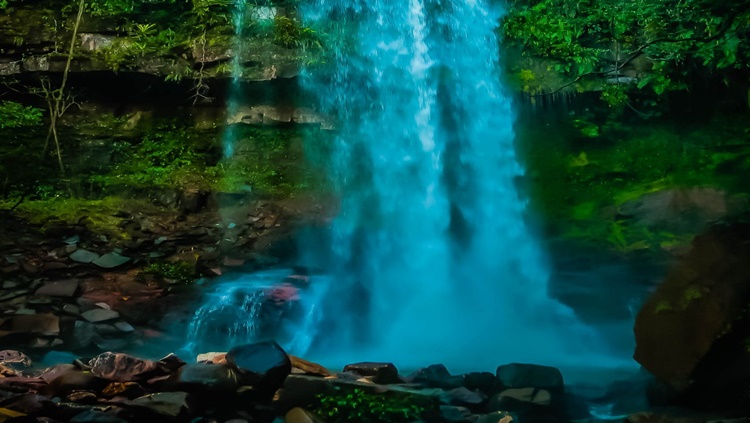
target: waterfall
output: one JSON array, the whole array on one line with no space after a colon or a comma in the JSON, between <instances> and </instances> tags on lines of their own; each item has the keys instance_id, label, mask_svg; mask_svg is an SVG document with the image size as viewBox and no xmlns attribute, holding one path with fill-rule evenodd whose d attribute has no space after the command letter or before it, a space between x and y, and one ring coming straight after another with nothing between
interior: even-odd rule
<instances>
[{"instance_id":1,"label":"waterfall","mask_svg":"<svg viewBox=\"0 0 750 423\"><path fill-rule=\"evenodd\" d=\"M233 49L231 60L231 74L232 78L227 103L227 116L233 116L238 112L241 93L241 81L243 70L243 49L245 40L243 40L245 25L245 18L247 11L247 0L235 0L232 16L232 23L234 28ZM224 151L224 159L231 159L234 155L234 151L236 138L235 125L229 125L225 131L223 139Z\"/></svg>"},{"instance_id":2,"label":"waterfall","mask_svg":"<svg viewBox=\"0 0 750 423\"><path fill-rule=\"evenodd\" d=\"M329 295L332 299L323 305L330 331L335 334L332 348L321 347L321 357L330 357L334 349L352 360L359 350L363 359L390 360L407 365L423 365L432 362L489 368L512 360L554 363L592 348L591 333L577 321L571 311L547 295L549 271L542 249L525 223L526 204L515 185L524 173L515 156L512 105L501 84L498 67L499 41L495 34L501 12L484 0L311 0L302 14L309 25L326 28L330 41L327 64L308 71L302 82L319 100L321 109L338 120L330 167L331 181L341 198L341 211L332 224L330 268L338 280Z\"/></svg>"}]
</instances>

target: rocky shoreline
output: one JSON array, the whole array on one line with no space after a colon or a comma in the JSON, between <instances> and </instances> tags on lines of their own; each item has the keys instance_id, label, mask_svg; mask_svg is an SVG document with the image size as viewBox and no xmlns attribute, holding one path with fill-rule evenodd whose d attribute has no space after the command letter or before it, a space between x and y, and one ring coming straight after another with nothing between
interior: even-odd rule
<instances>
[{"instance_id":1,"label":"rocky shoreline","mask_svg":"<svg viewBox=\"0 0 750 423\"><path fill-rule=\"evenodd\" d=\"M29 357L18 351L0 351L0 422L105 422L112 423L140 421L187 422L282 422L286 423L361 422L447 422L482 423L596 421L620 421L633 423L668 422L693 423L714 421L745 422L749 420L729 415L709 415L682 410L648 411L617 417L594 416L591 412L597 406L618 401L616 395L627 396L626 389L613 384L600 390L598 395L580 396L580 390L564 384L562 373L554 367L515 363L498 366L495 373L479 372L453 375L442 365L430 365L404 377L392 363L355 363L346 366L339 372L288 354L272 340L235 347L228 352L200 354L193 363L187 363L172 353L156 362L121 353L109 352L44 369L33 368Z\"/></svg>"}]
</instances>

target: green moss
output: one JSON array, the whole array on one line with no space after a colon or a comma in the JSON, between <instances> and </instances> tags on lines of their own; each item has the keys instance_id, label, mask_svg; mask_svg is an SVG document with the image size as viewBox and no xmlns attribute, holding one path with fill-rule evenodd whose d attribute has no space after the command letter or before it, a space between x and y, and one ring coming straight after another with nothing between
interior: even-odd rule
<instances>
[{"instance_id":1,"label":"green moss","mask_svg":"<svg viewBox=\"0 0 750 423\"><path fill-rule=\"evenodd\" d=\"M190 284L196 280L195 264L180 261L172 263L167 262L157 263L152 263L139 272L141 278L145 275L150 275L158 278L164 281L173 283Z\"/></svg>"},{"instance_id":2,"label":"green moss","mask_svg":"<svg viewBox=\"0 0 750 423\"><path fill-rule=\"evenodd\" d=\"M689 286L683 291L681 300L680 301L680 306L682 310L686 310L689 305L698 300L702 298L706 289L693 285Z\"/></svg>"},{"instance_id":3,"label":"green moss","mask_svg":"<svg viewBox=\"0 0 750 423\"><path fill-rule=\"evenodd\" d=\"M57 197L45 200L23 201L15 210L15 214L27 220L32 224L41 226L42 230L60 223L68 225L84 224L93 233L103 235L117 239L130 239L130 234L122 229L121 225L123 218L118 216L119 212L130 210L154 211L159 209L142 201L128 200L117 197L109 197L99 200L71 199ZM10 208L16 200L11 201L0 201L0 208Z\"/></svg>"},{"instance_id":4,"label":"green moss","mask_svg":"<svg viewBox=\"0 0 750 423\"><path fill-rule=\"evenodd\" d=\"M674 311L674 308L666 301L660 301L656 306L654 312L656 314L669 311Z\"/></svg>"}]
</instances>

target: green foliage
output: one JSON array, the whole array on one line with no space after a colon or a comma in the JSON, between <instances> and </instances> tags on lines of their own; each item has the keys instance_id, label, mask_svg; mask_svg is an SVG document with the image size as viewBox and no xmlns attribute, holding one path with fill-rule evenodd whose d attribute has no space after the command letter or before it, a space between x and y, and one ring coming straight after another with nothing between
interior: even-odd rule
<instances>
[{"instance_id":1,"label":"green foliage","mask_svg":"<svg viewBox=\"0 0 750 423\"><path fill-rule=\"evenodd\" d=\"M639 79L637 87L659 95L667 91L687 89L697 71L703 76L720 73L728 82L739 69L747 76L750 65L750 34L746 29L750 16L750 4L743 0L726 0L719 2L708 0L657 0L625 2L617 0L514 0L502 24L503 32L512 43L522 48L525 54L549 60L555 70L572 78L613 78L620 69L634 69ZM610 105L621 104L622 94L612 98L609 92L605 99ZM632 91L637 86L631 86L625 91ZM736 80L744 83L745 78L741 77Z\"/></svg>"},{"instance_id":2,"label":"green foliage","mask_svg":"<svg viewBox=\"0 0 750 423\"><path fill-rule=\"evenodd\" d=\"M0 10L2 10L8 7L8 0L0 0Z\"/></svg>"},{"instance_id":3,"label":"green foliage","mask_svg":"<svg viewBox=\"0 0 750 423\"><path fill-rule=\"evenodd\" d=\"M180 261L171 263L167 262L149 264L138 274L147 275L151 275L160 279L173 282L173 283L190 284L196 280L195 269L192 264L182 261Z\"/></svg>"},{"instance_id":4,"label":"green foliage","mask_svg":"<svg viewBox=\"0 0 750 423\"><path fill-rule=\"evenodd\" d=\"M735 116L728 116L707 124L624 124L614 125L592 115L578 115L548 128L537 128L519 132L521 156L525 158L529 176L531 203L562 236L575 238L621 253L628 253L642 249L665 250L669 251L683 247L691 241L692 234L674 234L654 228L648 229L618 215L618 210L623 204L651 193L676 188L702 186L716 187L732 193L750 193L750 185L745 178L738 177L750 159L750 150L746 130ZM596 136L582 133L589 126L598 129Z\"/></svg>"},{"instance_id":5,"label":"green foliage","mask_svg":"<svg viewBox=\"0 0 750 423\"><path fill-rule=\"evenodd\" d=\"M277 16L274 20L274 38L276 43L286 48L300 48L306 50L318 48L322 50L322 42L318 33L311 28L303 26L298 20L284 16Z\"/></svg>"},{"instance_id":6,"label":"green foliage","mask_svg":"<svg viewBox=\"0 0 750 423\"><path fill-rule=\"evenodd\" d=\"M34 126L42 125L42 110L38 108L30 106L25 106L19 103L11 101L0 102L0 129L29 127Z\"/></svg>"},{"instance_id":7,"label":"green foliage","mask_svg":"<svg viewBox=\"0 0 750 423\"><path fill-rule=\"evenodd\" d=\"M183 129L173 127L155 131L147 135L137 144L123 142L115 144L115 159L117 163L109 173L92 177L93 181L105 187L113 187L142 189L164 187L180 187L193 186L204 187L208 185L205 174L202 170L208 165L206 151L201 149L210 149L209 145L202 141L200 134L189 132Z\"/></svg>"},{"instance_id":8,"label":"green foliage","mask_svg":"<svg viewBox=\"0 0 750 423\"><path fill-rule=\"evenodd\" d=\"M321 394L316 397L318 402L311 407L312 411L326 419L328 423L350 422L354 421L364 423L385 422L396 423L420 420L427 409L425 404L415 404L412 398L396 396L385 394L370 394L361 389L355 389L350 392L339 391L329 395Z\"/></svg>"}]
</instances>

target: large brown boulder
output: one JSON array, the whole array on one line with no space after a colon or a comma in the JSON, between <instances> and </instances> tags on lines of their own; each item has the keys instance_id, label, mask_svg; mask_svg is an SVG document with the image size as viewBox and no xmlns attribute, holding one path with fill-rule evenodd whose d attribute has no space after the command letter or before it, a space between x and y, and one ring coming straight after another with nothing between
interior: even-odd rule
<instances>
[{"instance_id":1,"label":"large brown boulder","mask_svg":"<svg viewBox=\"0 0 750 423\"><path fill-rule=\"evenodd\" d=\"M716 226L694 240L690 250L669 272L663 282L646 302L637 317L634 330L637 343L634 358L661 381L669 385L679 394L699 386L705 387L704 391L719 396L737 388L735 382L750 383L750 357L742 345L747 327L747 307L750 302L750 225L738 225Z\"/></svg>"}]
</instances>

